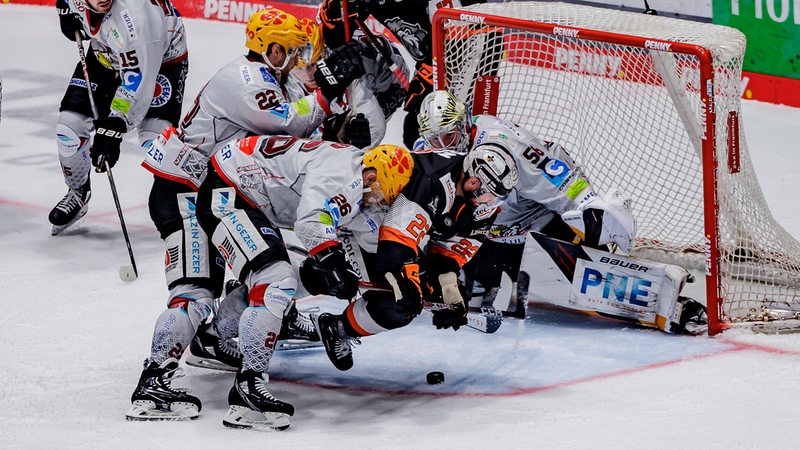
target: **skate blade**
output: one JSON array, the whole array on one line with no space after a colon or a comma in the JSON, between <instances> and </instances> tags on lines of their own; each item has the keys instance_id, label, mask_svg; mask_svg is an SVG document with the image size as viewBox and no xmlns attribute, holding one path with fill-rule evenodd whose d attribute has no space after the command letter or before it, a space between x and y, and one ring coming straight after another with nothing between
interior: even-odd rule
<instances>
[{"instance_id":1,"label":"skate blade","mask_svg":"<svg viewBox=\"0 0 800 450\"><path fill-rule=\"evenodd\" d=\"M55 236L59 234L76 223L87 214L88 208L85 207L79 211L78 215L65 225L53 225L51 231L51 236Z\"/></svg>"},{"instance_id":2,"label":"skate blade","mask_svg":"<svg viewBox=\"0 0 800 450\"><path fill-rule=\"evenodd\" d=\"M319 341L315 341L299 340L289 339L278 341L276 349L279 351L291 351L298 350L319 348L323 348L325 346Z\"/></svg>"},{"instance_id":3,"label":"skate blade","mask_svg":"<svg viewBox=\"0 0 800 450\"><path fill-rule=\"evenodd\" d=\"M287 429L290 425L288 414L276 412L258 412L244 406L237 406L231 405L223 420L223 425L230 428L245 429L250 429L258 431L278 431Z\"/></svg>"},{"instance_id":4,"label":"skate blade","mask_svg":"<svg viewBox=\"0 0 800 450\"><path fill-rule=\"evenodd\" d=\"M191 350L185 353L184 362L189 366L212 370L231 372L237 372L238 368L229 365L215 359L202 357L192 354Z\"/></svg>"},{"instance_id":5,"label":"skate blade","mask_svg":"<svg viewBox=\"0 0 800 450\"><path fill-rule=\"evenodd\" d=\"M172 403L170 411L159 410L155 408L154 402L146 400L138 400L133 403L133 407L126 413L126 419L133 421L175 421L192 419L196 419L199 415L199 411L196 405L191 403L177 402Z\"/></svg>"}]
</instances>

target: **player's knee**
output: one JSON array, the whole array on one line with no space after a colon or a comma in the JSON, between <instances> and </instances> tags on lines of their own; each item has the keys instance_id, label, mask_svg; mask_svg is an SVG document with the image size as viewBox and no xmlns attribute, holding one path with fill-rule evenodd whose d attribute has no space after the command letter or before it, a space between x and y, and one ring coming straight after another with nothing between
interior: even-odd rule
<instances>
[{"instance_id":1,"label":"player's knee","mask_svg":"<svg viewBox=\"0 0 800 450\"><path fill-rule=\"evenodd\" d=\"M274 316L282 319L285 312L289 307L296 292L298 283L293 267L287 261L275 261L274 263L249 274L246 283L249 287L247 295L248 306L264 307Z\"/></svg>"},{"instance_id":2,"label":"player's knee","mask_svg":"<svg viewBox=\"0 0 800 450\"><path fill-rule=\"evenodd\" d=\"M60 157L65 158L70 158L82 151L87 150L90 142L90 136L92 128L92 120L84 115L70 111L64 111L60 115L55 128L57 139L57 144Z\"/></svg>"},{"instance_id":3,"label":"player's knee","mask_svg":"<svg viewBox=\"0 0 800 450\"><path fill-rule=\"evenodd\" d=\"M366 291L363 296L367 303L366 310L374 322L381 327L390 330L400 328L406 326L413 320L413 316L410 317L406 314L402 314L397 311L396 303L393 294L376 291Z\"/></svg>"}]
</instances>

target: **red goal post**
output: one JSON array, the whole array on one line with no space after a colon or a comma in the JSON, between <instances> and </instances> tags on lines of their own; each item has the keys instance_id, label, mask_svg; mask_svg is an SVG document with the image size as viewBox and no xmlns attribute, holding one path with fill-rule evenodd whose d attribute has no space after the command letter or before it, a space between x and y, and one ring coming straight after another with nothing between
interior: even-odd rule
<instances>
[{"instance_id":1,"label":"red goal post","mask_svg":"<svg viewBox=\"0 0 800 450\"><path fill-rule=\"evenodd\" d=\"M800 244L773 219L757 181L741 131L739 82L746 42L743 34L730 27L558 2L519 2L479 4L459 9L440 8L433 17L434 85L452 91L476 113L491 113L525 126L545 138L564 145L587 172L596 189L604 193L616 187L632 196L639 227L635 254L688 266L705 274L705 296L709 314L709 334L717 334L732 324L777 321L785 323L800 319Z\"/></svg>"}]
</instances>

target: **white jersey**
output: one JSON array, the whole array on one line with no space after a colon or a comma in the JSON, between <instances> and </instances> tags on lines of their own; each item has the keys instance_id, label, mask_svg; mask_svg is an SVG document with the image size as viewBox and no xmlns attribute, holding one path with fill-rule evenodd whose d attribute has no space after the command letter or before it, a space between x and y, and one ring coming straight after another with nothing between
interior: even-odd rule
<instances>
[{"instance_id":1,"label":"white jersey","mask_svg":"<svg viewBox=\"0 0 800 450\"><path fill-rule=\"evenodd\" d=\"M511 153L515 159L519 174L519 181L503 204L491 230L490 237L504 242L519 243L525 242L525 233L529 231L538 231L550 221L554 215L577 209L579 205L597 196L582 170L561 145L542 140L534 134L511 123L490 115L481 115L474 118L475 128L473 138L472 147L489 143L500 145Z\"/></svg>"},{"instance_id":2,"label":"white jersey","mask_svg":"<svg viewBox=\"0 0 800 450\"><path fill-rule=\"evenodd\" d=\"M360 215L363 192L362 165L362 152L356 148L347 144L298 138L290 136L255 136L231 141L211 156L210 162L221 177L279 228L293 228L301 243L313 254L315 248L337 239L336 231L340 226L347 225Z\"/></svg>"},{"instance_id":3,"label":"white jersey","mask_svg":"<svg viewBox=\"0 0 800 450\"><path fill-rule=\"evenodd\" d=\"M296 136L310 136L330 111L329 102L318 92L305 95L305 91L290 80L283 88L264 64L250 60L245 56L240 56L224 66L212 77L201 91L184 119L178 132L168 129L154 141L143 161L143 166L158 176L184 183L196 189L202 181L205 165L210 155L232 140L252 135L275 134L286 134Z\"/></svg>"},{"instance_id":4,"label":"white jersey","mask_svg":"<svg viewBox=\"0 0 800 450\"><path fill-rule=\"evenodd\" d=\"M153 96L158 82L162 90L178 90L158 75L162 65L180 61L187 57L185 30L180 15L168 0L156 2L137 0L116 0L97 26L92 26L89 19L90 13L84 0L67 0L69 7L80 19L86 32L91 38L91 48L96 54L100 62L108 67L118 71L121 83L112 101L110 115L122 118L126 123L129 130L140 125L152 103L159 100Z\"/></svg>"}]
</instances>

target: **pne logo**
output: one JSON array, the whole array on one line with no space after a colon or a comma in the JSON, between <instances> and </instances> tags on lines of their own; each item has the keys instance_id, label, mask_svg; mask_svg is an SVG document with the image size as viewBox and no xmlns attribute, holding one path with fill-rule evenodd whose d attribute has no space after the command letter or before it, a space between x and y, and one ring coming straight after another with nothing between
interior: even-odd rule
<instances>
[{"instance_id":1,"label":"pne logo","mask_svg":"<svg viewBox=\"0 0 800 450\"><path fill-rule=\"evenodd\" d=\"M587 267L584 271L581 283L580 292L586 294L623 302L627 299L630 304L642 307L648 307L648 299L652 285L651 281L625 275L620 275L608 272L604 273L592 268Z\"/></svg>"}]
</instances>

